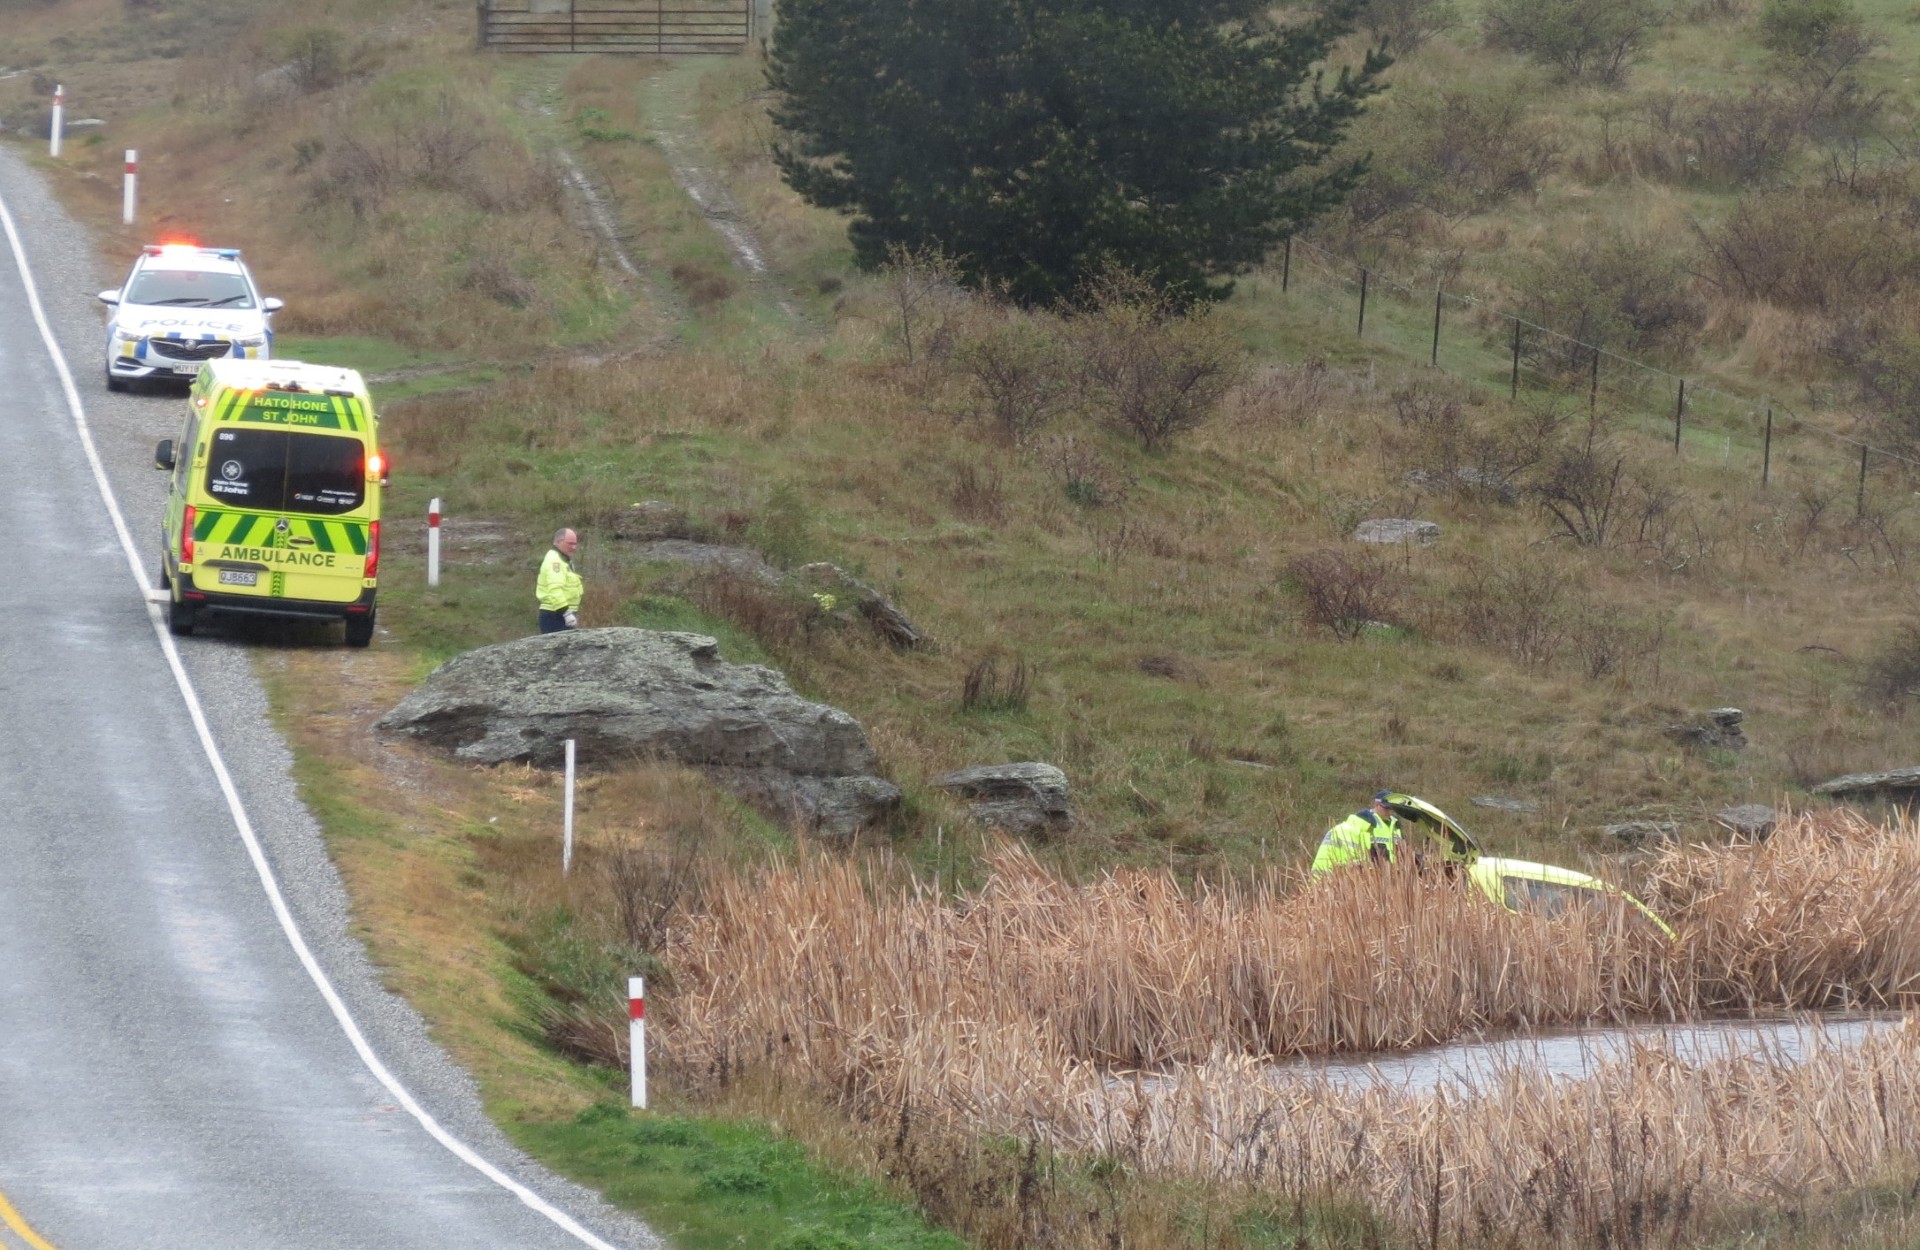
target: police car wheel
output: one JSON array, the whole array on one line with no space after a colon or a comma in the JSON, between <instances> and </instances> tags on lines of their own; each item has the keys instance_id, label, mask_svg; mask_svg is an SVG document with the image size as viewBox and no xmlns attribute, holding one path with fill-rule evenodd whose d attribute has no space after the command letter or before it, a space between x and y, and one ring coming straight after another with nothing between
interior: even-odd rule
<instances>
[{"instance_id":1,"label":"police car wheel","mask_svg":"<svg viewBox=\"0 0 1920 1250\"><path fill-rule=\"evenodd\" d=\"M365 647L370 644L375 630L375 615L370 613L364 617L348 617L345 622L345 640L348 645L354 647Z\"/></svg>"},{"instance_id":2,"label":"police car wheel","mask_svg":"<svg viewBox=\"0 0 1920 1250\"><path fill-rule=\"evenodd\" d=\"M168 621L169 632L176 636L184 637L193 635L195 627L197 611L193 606L184 602L174 601L169 604Z\"/></svg>"},{"instance_id":3,"label":"police car wheel","mask_svg":"<svg viewBox=\"0 0 1920 1250\"><path fill-rule=\"evenodd\" d=\"M109 370L105 375L106 388L111 392L125 392L128 388L128 381L115 377Z\"/></svg>"}]
</instances>

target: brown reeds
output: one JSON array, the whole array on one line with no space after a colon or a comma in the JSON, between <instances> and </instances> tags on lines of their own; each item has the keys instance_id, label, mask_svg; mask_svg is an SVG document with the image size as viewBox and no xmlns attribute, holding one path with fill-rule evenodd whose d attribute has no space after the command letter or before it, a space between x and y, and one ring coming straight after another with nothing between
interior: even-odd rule
<instances>
[{"instance_id":1,"label":"brown reeds","mask_svg":"<svg viewBox=\"0 0 1920 1250\"><path fill-rule=\"evenodd\" d=\"M912 1116L930 1132L1038 1137L1055 1150L1116 1158L1145 1170L1275 1187L1303 1201L1356 1196L1401 1229L1439 1231L1459 1244L1641 1244L1679 1238L1709 1212L1852 1184L1920 1154L1920 1030L1909 1024L1851 1048L1817 1046L1801 1066L1762 1054L1695 1066L1651 1045L1575 1084L1513 1070L1475 1093L1346 1092L1312 1080L1274 1078L1274 1055L1412 1047L1476 1032L1687 1014L1701 1008L1790 1008L1900 1001L1920 966L1919 829L1832 815L1791 819L1764 847L1671 849L1651 868L1649 894L1680 923L1673 944L1599 912L1550 922L1505 914L1442 875L1409 870L1355 871L1304 887L1278 876L1248 886L1187 888L1165 873L1117 870L1080 887L1058 879L1017 848L999 850L981 887L953 898L893 878L880 866L819 857L720 887L670 955L682 993L666 1008L664 1048L689 1081L764 1065L807 1081L865 1117Z\"/></svg>"}]
</instances>

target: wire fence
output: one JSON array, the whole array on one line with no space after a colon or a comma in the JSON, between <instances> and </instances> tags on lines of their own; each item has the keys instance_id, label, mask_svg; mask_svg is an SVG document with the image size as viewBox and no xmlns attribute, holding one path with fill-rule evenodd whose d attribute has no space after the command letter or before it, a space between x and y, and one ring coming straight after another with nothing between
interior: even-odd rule
<instances>
[{"instance_id":1,"label":"wire fence","mask_svg":"<svg viewBox=\"0 0 1920 1250\"><path fill-rule=\"evenodd\" d=\"M1332 322L1344 321L1357 337L1385 343L1446 373L1513 399L1550 397L1618 415L1649 434L1670 441L1675 455L1718 461L1765 488L1787 481L1831 483L1841 474L1854 479L1856 515L1866 515L1878 470L1920 468L1920 460L1828 427L1781 403L1734 394L1704 381L1660 369L1579 340L1469 296L1415 287L1298 238L1289 240L1260 277L1277 284L1287 304Z\"/></svg>"}]
</instances>

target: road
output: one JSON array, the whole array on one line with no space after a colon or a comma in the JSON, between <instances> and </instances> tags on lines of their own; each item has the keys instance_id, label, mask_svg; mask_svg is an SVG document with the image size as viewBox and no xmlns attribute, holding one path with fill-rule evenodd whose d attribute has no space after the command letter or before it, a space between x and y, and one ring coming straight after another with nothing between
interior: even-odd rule
<instances>
[{"instance_id":1,"label":"road","mask_svg":"<svg viewBox=\"0 0 1920 1250\"><path fill-rule=\"evenodd\" d=\"M178 432L178 397L108 395L100 376L101 320L91 293L119 281L14 150L0 145L0 191L81 405L76 417L11 250L0 239L0 527L15 555L0 666L0 1246L58 1250L408 1248L656 1246L649 1232L519 1155L484 1117L470 1080L433 1045L417 1015L383 988L347 929L345 900L312 818L300 803L243 642L212 636L171 644L129 561L152 568L165 478L150 467L153 443ZM99 482L109 483L135 550L117 532ZM98 447L98 476L84 449L81 419ZM204 709L204 734L190 714L190 699Z\"/></svg>"}]
</instances>

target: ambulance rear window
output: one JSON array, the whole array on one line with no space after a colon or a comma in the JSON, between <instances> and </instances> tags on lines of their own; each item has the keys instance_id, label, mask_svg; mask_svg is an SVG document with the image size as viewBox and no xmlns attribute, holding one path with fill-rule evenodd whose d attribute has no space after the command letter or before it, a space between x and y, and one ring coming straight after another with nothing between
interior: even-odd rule
<instances>
[{"instance_id":1,"label":"ambulance rear window","mask_svg":"<svg viewBox=\"0 0 1920 1250\"><path fill-rule=\"evenodd\" d=\"M364 446L359 439L277 429L223 428L215 430L209 449L206 488L210 495L234 507L265 511L332 515L355 510L364 501L365 473Z\"/></svg>"}]
</instances>

